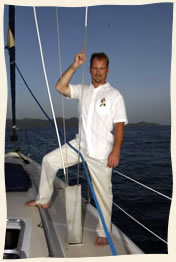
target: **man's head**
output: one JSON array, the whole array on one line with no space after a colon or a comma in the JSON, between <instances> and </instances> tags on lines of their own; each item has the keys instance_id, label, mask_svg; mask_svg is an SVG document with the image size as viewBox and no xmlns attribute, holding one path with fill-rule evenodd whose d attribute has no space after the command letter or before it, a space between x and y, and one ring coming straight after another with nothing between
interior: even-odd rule
<instances>
[{"instance_id":1,"label":"man's head","mask_svg":"<svg viewBox=\"0 0 176 262\"><path fill-rule=\"evenodd\" d=\"M90 68L92 65L93 61L95 58L99 60L105 59L106 61L107 69L109 66L109 59L107 55L105 53L101 52L99 53L94 53L91 55L90 62Z\"/></svg>"},{"instance_id":2,"label":"man's head","mask_svg":"<svg viewBox=\"0 0 176 262\"><path fill-rule=\"evenodd\" d=\"M94 87L99 87L97 86L102 85L106 83L106 78L109 71L109 60L108 56L104 53L93 53L90 60L90 72L92 79L92 85L93 83Z\"/></svg>"}]
</instances>

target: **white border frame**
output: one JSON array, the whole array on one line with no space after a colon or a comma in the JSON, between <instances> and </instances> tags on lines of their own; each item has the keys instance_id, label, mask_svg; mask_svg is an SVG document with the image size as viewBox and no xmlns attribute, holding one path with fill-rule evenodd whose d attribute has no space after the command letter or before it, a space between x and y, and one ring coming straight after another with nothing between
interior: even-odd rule
<instances>
[{"instance_id":1,"label":"white border frame","mask_svg":"<svg viewBox=\"0 0 176 262\"><path fill-rule=\"evenodd\" d=\"M176 170L176 4L176 0L171 1L163 0L149 1L151 0L81 0L74 1L68 0L33 0L29 1L21 0L1 0L0 5L0 62L0 75L1 79L0 90L0 151L0 199L1 208L0 206L0 250L1 258L3 257L4 245L4 241L2 237L5 233L6 223L6 199L5 194L4 171L4 159L5 137L5 127L7 104L7 81L5 65L4 48L4 28L3 24L4 14L4 5L8 5L37 6L66 6L75 7L84 6L109 5L139 5L159 3L173 3L173 19L172 42L171 74L170 81L171 105L171 153L173 176L173 195L169 219L168 240L168 254L160 255L137 255L110 257L108 257L108 261L124 261L146 262L150 259L153 261L159 260L164 262L169 261L175 261L176 257L176 248L175 244L176 234L176 192L175 194L176 182L174 177ZM53 261L75 261L73 260L80 261L107 261L107 257L101 257L99 258L73 258L69 259L65 258L52 258ZM51 258L36 258L35 261L49 261Z\"/></svg>"}]
</instances>

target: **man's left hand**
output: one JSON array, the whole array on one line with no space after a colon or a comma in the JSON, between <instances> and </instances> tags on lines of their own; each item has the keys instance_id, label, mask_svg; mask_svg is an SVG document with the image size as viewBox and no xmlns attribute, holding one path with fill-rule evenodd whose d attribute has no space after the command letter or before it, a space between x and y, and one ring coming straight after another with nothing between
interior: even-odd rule
<instances>
[{"instance_id":1,"label":"man's left hand","mask_svg":"<svg viewBox=\"0 0 176 262\"><path fill-rule=\"evenodd\" d=\"M118 152L114 150L111 150L113 151L109 154L107 166L110 168L116 168L114 167L118 166L120 159L120 149L119 151L119 152Z\"/></svg>"}]
</instances>

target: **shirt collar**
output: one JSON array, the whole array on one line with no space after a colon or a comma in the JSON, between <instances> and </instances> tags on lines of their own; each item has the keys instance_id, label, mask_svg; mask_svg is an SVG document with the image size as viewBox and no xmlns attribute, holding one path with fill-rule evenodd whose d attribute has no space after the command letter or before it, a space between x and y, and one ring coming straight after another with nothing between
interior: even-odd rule
<instances>
[{"instance_id":1,"label":"shirt collar","mask_svg":"<svg viewBox=\"0 0 176 262\"><path fill-rule=\"evenodd\" d=\"M91 83L90 82L90 87L94 89L106 88L111 86L110 85L109 82L104 83L106 84L101 85L96 88L94 88L93 84Z\"/></svg>"}]
</instances>

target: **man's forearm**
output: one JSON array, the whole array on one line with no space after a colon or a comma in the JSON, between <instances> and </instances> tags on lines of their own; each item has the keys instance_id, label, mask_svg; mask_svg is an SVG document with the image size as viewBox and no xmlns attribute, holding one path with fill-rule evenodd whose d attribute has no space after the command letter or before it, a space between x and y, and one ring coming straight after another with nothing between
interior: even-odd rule
<instances>
[{"instance_id":1,"label":"man's forearm","mask_svg":"<svg viewBox=\"0 0 176 262\"><path fill-rule=\"evenodd\" d=\"M112 150L110 154L109 154L107 166L111 168L115 167L119 164L120 158L120 152L123 140L124 134L124 123L117 123L115 124L114 133L114 142Z\"/></svg>"},{"instance_id":2,"label":"man's forearm","mask_svg":"<svg viewBox=\"0 0 176 262\"><path fill-rule=\"evenodd\" d=\"M86 55L83 49L82 52L76 55L73 63L65 72L60 78L58 81L56 85L56 90L60 92L62 94L68 97L71 97L71 94L69 84L71 79L73 75L76 71L86 60Z\"/></svg>"},{"instance_id":3,"label":"man's forearm","mask_svg":"<svg viewBox=\"0 0 176 262\"><path fill-rule=\"evenodd\" d=\"M115 124L114 135L114 141L113 150L121 152L120 151L123 141L124 135L124 123L122 122L118 123Z\"/></svg>"},{"instance_id":4,"label":"man's forearm","mask_svg":"<svg viewBox=\"0 0 176 262\"><path fill-rule=\"evenodd\" d=\"M68 97L70 97L71 96L70 91L69 84L71 79L77 68L75 68L73 64L63 73L63 74L58 81L56 85L56 90L60 92L62 94Z\"/></svg>"}]
</instances>

